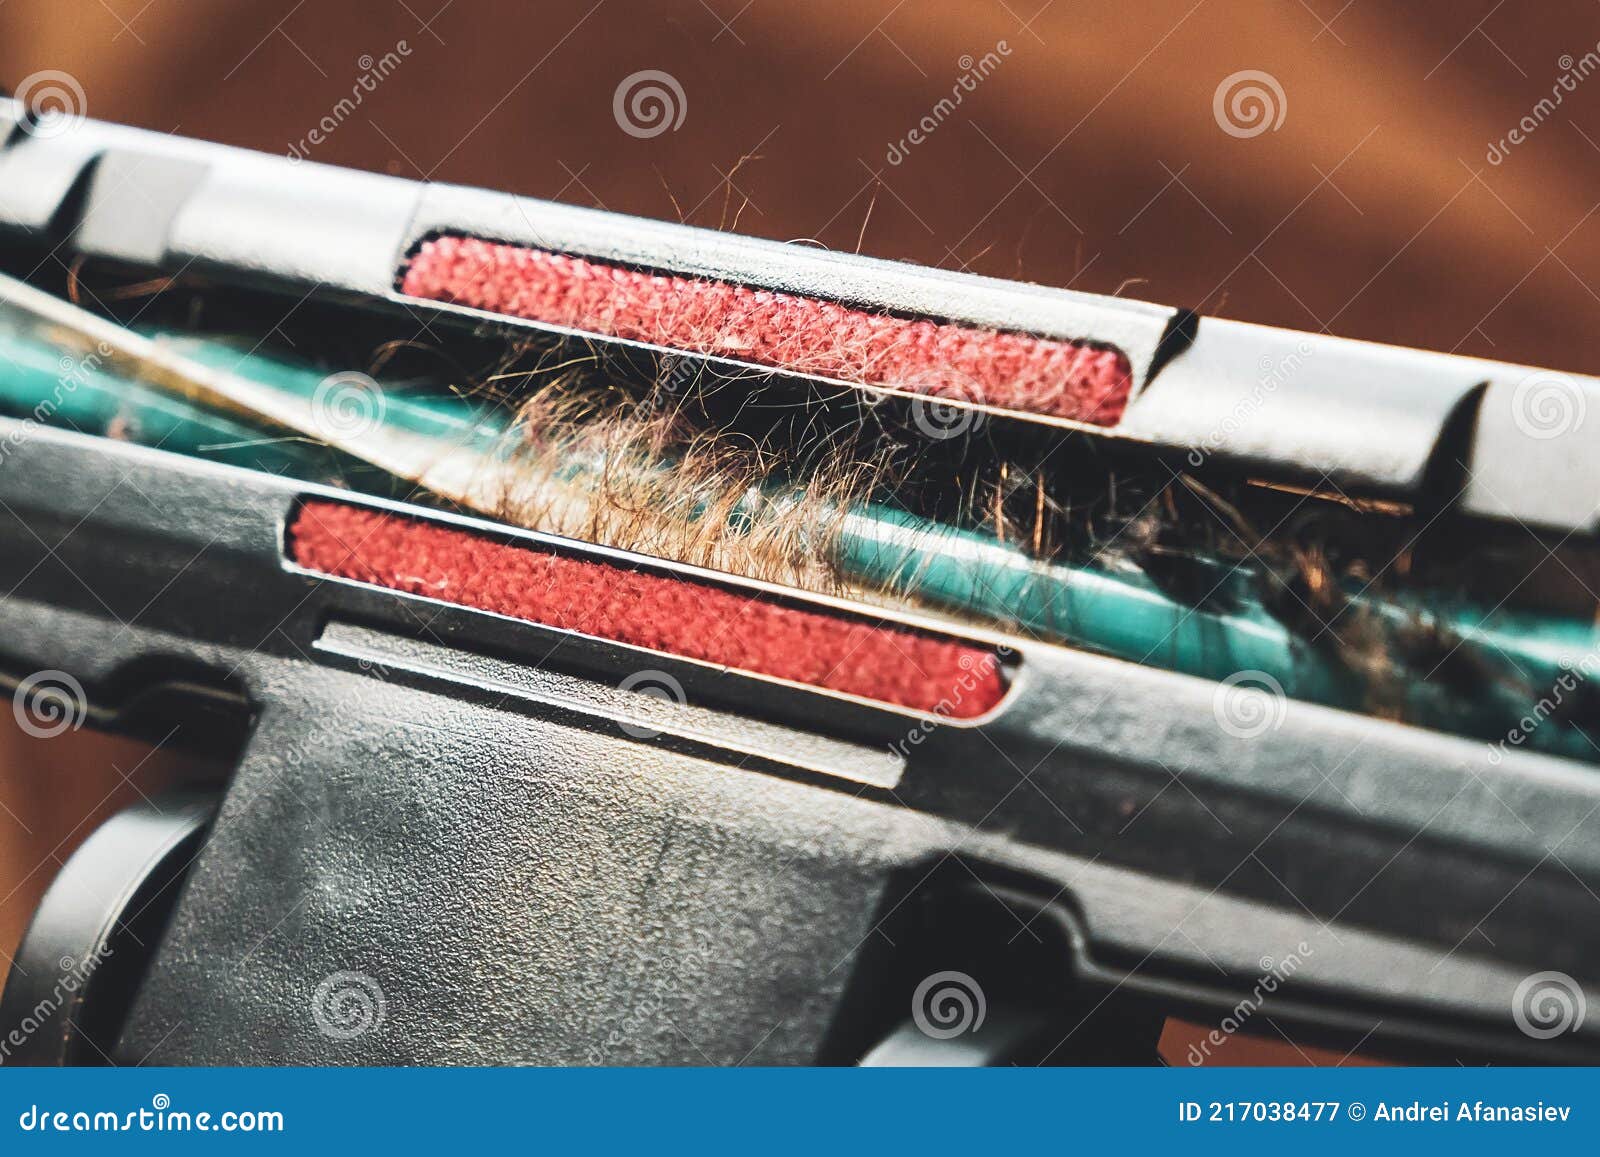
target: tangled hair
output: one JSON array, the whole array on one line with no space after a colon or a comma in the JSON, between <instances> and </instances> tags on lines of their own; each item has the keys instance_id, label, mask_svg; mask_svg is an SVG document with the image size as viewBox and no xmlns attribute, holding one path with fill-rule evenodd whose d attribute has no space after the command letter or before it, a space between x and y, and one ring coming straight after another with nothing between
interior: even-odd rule
<instances>
[{"instance_id":1,"label":"tangled hair","mask_svg":"<svg viewBox=\"0 0 1600 1157\"><path fill-rule=\"evenodd\" d=\"M1420 635L1390 629L1349 597L1350 579L1364 575L1361 551L1350 555L1349 532L1382 512L1355 514L1336 502L1297 500L1309 508L1263 534L1243 508L1264 498L1251 491L1223 493L1186 474L1166 474L1164 482L1092 459L1079 463L1009 454L993 439L973 443L966 455L935 462L925 443L886 428L823 428L802 417L761 431L705 422L702 391L669 365L643 390L567 361L551 364L547 351L524 350L480 385L508 418L500 453L472 505L498 519L531 529L813 592L914 605L914 575L886 574L874 585L837 567L833 548L846 514L872 500L889 500L916 513L983 533L1045 564L1062 562L1145 576L1181 605L1222 613L1237 608L1241 594L1263 604L1292 631L1347 670L1377 714L1398 715L1402 692L1395 648Z\"/></svg>"},{"instance_id":2,"label":"tangled hair","mask_svg":"<svg viewBox=\"0 0 1600 1157\"><path fill-rule=\"evenodd\" d=\"M700 428L688 417L679 391L665 380L644 394L565 373L506 405L512 416L491 487L485 489L486 513L518 526L817 593L876 596L843 578L831 560L831 547L844 516L883 483L875 467L867 462L832 458L800 480L795 473L796 456L785 447L754 436Z\"/></svg>"}]
</instances>

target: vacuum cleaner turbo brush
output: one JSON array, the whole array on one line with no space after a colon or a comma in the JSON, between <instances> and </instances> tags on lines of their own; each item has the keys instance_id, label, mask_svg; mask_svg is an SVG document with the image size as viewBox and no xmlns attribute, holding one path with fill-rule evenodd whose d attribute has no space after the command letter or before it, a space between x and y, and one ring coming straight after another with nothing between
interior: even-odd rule
<instances>
[{"instance_id":1,"label":"vacuum cleaner turbo brush","mask_svg":"<svg viewBox=\"0 0 1600 1157\"><path fill-rule=\"evenodd\" d=\"M183 872L132 836L108 837L106 855L140 880L164 862L167 930L103 1001L95 1049L173 1062L798 1060L1150 1060L1168 1020L1235 1008L1267 955L1300 960L1293 983L1265 1001L1297 1038L1430 1058L1593 1059L1594 1032L1522 1033L1508 1003L1529 974L1558 971L1582 1002L1600 938L1581 917L1600 890L1600 701L1587 686L1596 658L1600 460L1582 417L1600 382L1567 374L1258 327L1145 304L931 270L466 189L328 168L96 123L44 134L18 105L0 108L0 582L0 663L25 711L31 672L69 673L104 726L135 729L153 687L234 705L250 729L238 769L160 845L188 850ZM342 1042L281 1025L284 1001L381 941L408 1010L383 1036ZM1003 1013L977 1042L911 1033L905 1001L953 959ZM57 887L19 961L90 952L115 924ZM0 1014L33 1006L49 965L10 980ZM436 997L471 974L475 988L441 1033ZM69 1032L33 1060L88 1056Z\"/></svg>"}]
</instances>

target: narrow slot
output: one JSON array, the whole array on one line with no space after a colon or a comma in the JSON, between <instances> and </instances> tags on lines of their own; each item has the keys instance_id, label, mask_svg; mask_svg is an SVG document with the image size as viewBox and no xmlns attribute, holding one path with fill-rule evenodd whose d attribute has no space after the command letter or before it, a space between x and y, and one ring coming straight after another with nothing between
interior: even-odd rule
<instances>
[{"instance_id":1,"label":"narrow slot","mask_svg":"<svg viewBox=\"0 0 1600 1157\"><path fill-rule=\"evenodd\" d=\"M1132 368L1124 352L1099 345L870 312L834 302L713 281L641 271L569 255L467 237L443 236L424 243L401 273L401 292L412 297L456 304L591 333L946 400L1109 427L1119 422L1132 390Z\"/></svg>"},{"instance_id":2,"label":"narrow slot","mask_svg":"<svg viewBox=\"0 0 1600 1157\"><path fill-rule=\"evenodd\" d=\"M997 707L1007 691L1002 661L995 648L845 613L799 607L777 597L500 540L493 536L384 510L323 500L302 502L288 529L286 547L291 562L314 573L361 582L725 668L778 679L953 720L973 720Z\"/></svg>"}]
</instances>

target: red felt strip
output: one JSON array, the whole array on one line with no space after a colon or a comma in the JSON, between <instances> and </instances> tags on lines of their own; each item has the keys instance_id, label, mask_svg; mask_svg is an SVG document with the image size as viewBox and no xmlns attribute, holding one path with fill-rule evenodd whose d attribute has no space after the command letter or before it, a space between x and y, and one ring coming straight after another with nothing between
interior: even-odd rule
<instances>
[{"instance_id":1,"label":"red felt strip","mask_svg":"<svg viewBox=\"0 0 1600 1157\"><path fill-rule=\"evenodd\" d=\"M425 243L405 269L401 290L410 296L453 303L579 330L860 383L1100 425L1115 425L1124 411L1133 384L1130 363L1120 351L1005 332L887 316L814 299L703 280L647 273L551 252L448 235Z\"/></svg>"},{"instance_id":2,"label":"red felt strip","mask_svg":"<svg viewBox=\"0 0 1600 1157\"><path fill-rule=\"evenodd\" d=\"M991 650L915 630L874 624L851 616L802 609L701 582L659 575L503 542L475 532L354 505L317 500L303 503L289 528L288 549L293 561L307 569L619 642L953 718L973 718L995 707L1006 692L997 655Z\"/></svg>"}]
</instances>

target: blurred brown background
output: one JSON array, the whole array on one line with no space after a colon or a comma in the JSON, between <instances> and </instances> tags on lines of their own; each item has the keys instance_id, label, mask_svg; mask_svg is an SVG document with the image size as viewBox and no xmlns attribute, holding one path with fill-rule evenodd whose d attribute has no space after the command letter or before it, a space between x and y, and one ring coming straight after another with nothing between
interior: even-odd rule
<instances>
[{"instance_id":1,"label":"blurred brown background","mask_svg":"<svg viewBox=\"0 0 1600 1157\"><path fill-rule=\"evenodd\" d=\"M90 116L280 153L303 146L312 159L434 180L467 183L936 265L1143 298L1256 321L1600 373L1600 217L1600 54L1600 7L1592 0L1379 3L1375 0L656 0L558 0L530 5L468 0L77 0L3 0L0 4L0 83L15 91L42 70L64 70L80 85ZM77 779L50 772L0 782L0 951L9 951L34 895L108 789L131 791L102 767ZM617 87L640 70L665 71L683 91L681 126L644 140L624 131L612 111ZM1215 111L1219 86L1244 70L1267 74L1272 128L1254 134ZM389 53L398 62L348 116L334 110ZM890 148L930 115L935 131L891 165ZM986 72L954 109L934 110L971 68ZM340 121L322 144L305 145L309 132L330 115ZM1525 117L1533 126L1521 143L1504 144Z\"/></svg>"},{"instance_id":2,"label":"blurred brown background","mask_svg":"<svg viewBox=\"0 0 1600 1157\"><path fill-rule=\"evenodd\" d=\"M14 89L38 69L63 69L81 82L90 116L285 153L352 91L367 66L405 41L410 54L310 156L316 160L526 193L886 256L1154 300L1257 321L1578 369L1600 370L1590 331L1600 303L1600 77L1580 78L1498 166L1485 155L1598 50L1600 10L1592 0L1385 2L1374 0L557 0L528 5L468 0L79 0L7 0L0 8L0 82ZM682 126L648 140L626 135L613 118L612 97L622 79L647 68L670 73L686 97ZM1282 86L1282 125L1252 138L1225 134L1212 113L1218 83L1242 69L1266 72ZM959 81L965 57L977 62L1004 40L1011 51L898 167L885 156Z\"/></svg>"}]
</instances>

